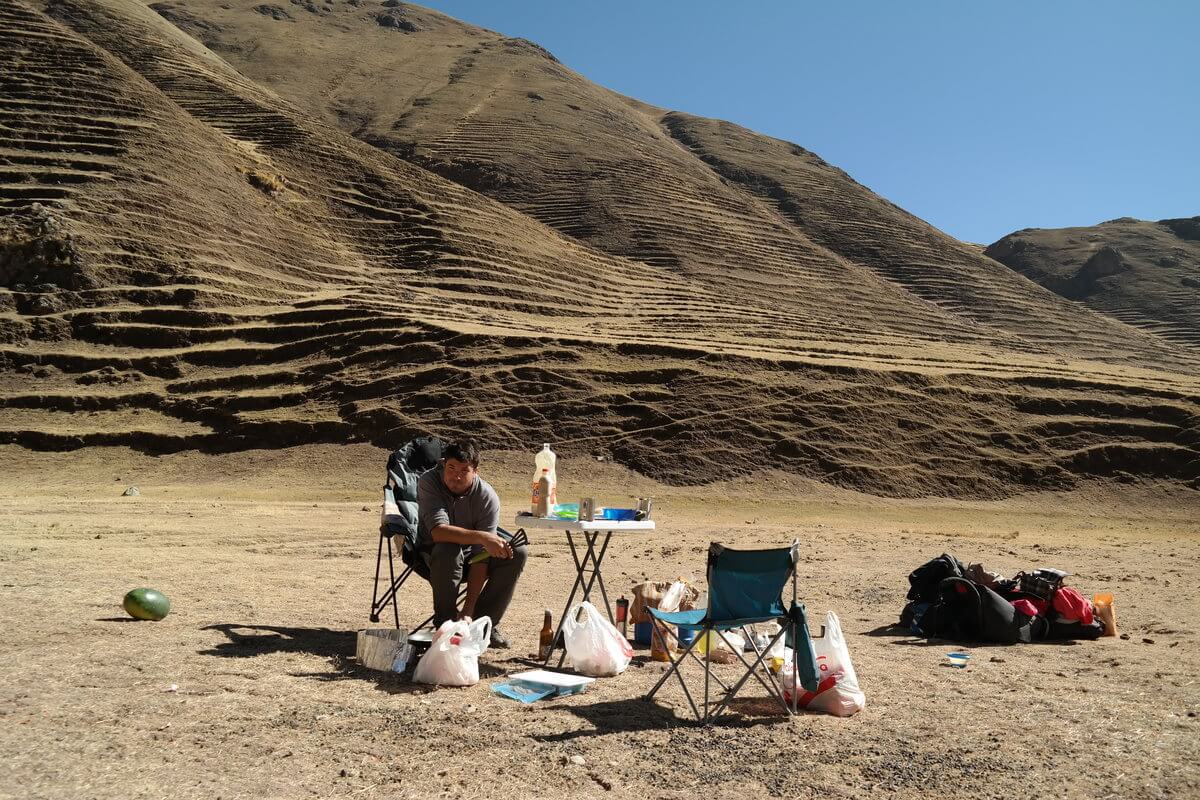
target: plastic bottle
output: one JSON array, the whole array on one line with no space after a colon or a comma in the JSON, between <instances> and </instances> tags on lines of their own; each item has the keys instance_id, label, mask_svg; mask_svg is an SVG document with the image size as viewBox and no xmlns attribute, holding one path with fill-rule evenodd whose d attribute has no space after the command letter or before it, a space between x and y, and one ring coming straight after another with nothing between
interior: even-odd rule
<instances>
[{"instance_id":1,"label":"plastic bottle","mask_svg":"<svg viewBox=\"0 0 1200 800\"><path fill-rule=\"evenodd\" d=\"M556 455L551 449L549 444L544 444L543 449L535 455L535 470L533 478L535 483L542 476L543 472L547 472L551 488L547 501L551 512L557 501Z\"/></svg>"},{"instance_id":2,"label":"plastic bottle","mask_svg":"<svg viewBox=\"0 0 1200 800\"><path fill-rule=\"evenodd\" d=\"M628 639L628 625L629 601L622 595L616 602L616 623L623 637Z\"/></svg>"}]
</instances>

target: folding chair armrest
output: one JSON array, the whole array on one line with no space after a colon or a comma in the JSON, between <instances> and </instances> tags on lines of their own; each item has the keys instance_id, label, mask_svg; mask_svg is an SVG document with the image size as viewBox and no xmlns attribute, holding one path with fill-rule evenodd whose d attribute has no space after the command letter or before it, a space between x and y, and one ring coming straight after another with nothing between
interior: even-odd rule
<instances>
[{"instance_id":1,"label":"folding chair armrest","mask_svg":"<svg viewBox=\"0 0 1200 800\"><path fill-rule=\"evenodd\" d=\"M804 605L797 602L792 605L788 612L788 621L794 628L792 647L794 660L799 673L800 683L806 691L815 692L819 689L820 678Z\"/></svg>"}]
</instances>

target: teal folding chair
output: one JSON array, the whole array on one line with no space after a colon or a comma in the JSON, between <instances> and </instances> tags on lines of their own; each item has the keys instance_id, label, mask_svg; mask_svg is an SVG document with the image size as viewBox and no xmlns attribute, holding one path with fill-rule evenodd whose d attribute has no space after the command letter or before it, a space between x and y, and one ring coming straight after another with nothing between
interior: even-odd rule
<instances>
[{"instance_id":1,"label":"teal folding chair","mask_svg":"<svg viewBox=\"0 0 1200 800\"><path fill-rule=\"evenodd\" d=\"M800 685L807 691L816 692L819 682L818 671L803 604L798 602L795 567L799 544L794 542L790 548L750 551L735 550L716 543L710 544L707 562L708 608L677 612L648 609L653 625L653 632L670 658L670 667L645 697L650 701L673 674L677 678L694 714L704 724L714 723L747 681L753 676L780 703L789 716L795 713L798 691L792 691L792 703L788 703L776 677L764 664L765 655L783 635L793 648L793 686ZM717 633L740 628L753 644L745 626L777 620L782 630L763 649L754 644L755 657L751 663L742 652L735 654L747 670L731 687L712 671L711 649ZM680 670L687 658L701 665L705 675L702 714ZM671 659L666 625L697 631L697 635L677 657ZM710 684L714 679L726 693L715 709L711 709ZM783 591L790 576L792 585L791 607L783 607ZM694 651L697 642L707 638L710 643L702 660Z\"/></svg>"}]
</instances>

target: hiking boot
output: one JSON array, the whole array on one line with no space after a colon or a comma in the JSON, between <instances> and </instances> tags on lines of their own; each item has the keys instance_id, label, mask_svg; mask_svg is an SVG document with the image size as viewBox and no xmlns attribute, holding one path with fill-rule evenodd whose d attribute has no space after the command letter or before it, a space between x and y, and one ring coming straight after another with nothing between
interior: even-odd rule
<instances>
[{"instance_id":1,"label":"hiking boot","mask_svg":"<svg viewBox=\"0 0 1200 800\"><path fill-rule=\"evenodd\" d=\"M498 629L493 627L490 634L490 646L499 649L507 649L511 647L511 643L508 638L503 635Z\"/></svg>"}]
</instances>

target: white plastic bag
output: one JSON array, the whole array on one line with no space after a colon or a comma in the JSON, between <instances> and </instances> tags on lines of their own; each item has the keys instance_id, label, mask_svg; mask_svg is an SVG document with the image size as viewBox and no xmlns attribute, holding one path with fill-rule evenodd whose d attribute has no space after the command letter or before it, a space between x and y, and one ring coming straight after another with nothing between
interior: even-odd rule
<instances>
[{"instance_id":1,"label":"white plastic bag","mask_svg":"<svg viewBox=\"0 0 1200 800\"><path fill-rule=\"evenodd\" d=\"M820 682L816 692L807 692L801 687L801 693L797 701L799 707L843 717L850 717L865 707L866 698L859 686L839 619L831 610L825 619L825 635L812 638ZM790 648L787 660L781 672L785 701L791 702L793 687L793 669Z\"/></svg>"},{"instance_id":2,"label":"white plastic bag","mask_svg":"<svg viewBox=\"0 0 1200 800\"><path fill-rule=\"evenodd\" d=\"M585 675L596 677L617 675L624 671L631 661L633 653L631 645L601 613L589 602L585 601L572 608L563 622L562 629L567 653L576 670Z\"/></svg>"},{"instance_id":3,"label":"white plastic bag","mask_svg":"<svg viewBox=\"0 0 1200 800\"><path fill-rule=\"evenodd\" d=\"M445 621L435 634L429 648L419 661L413 675L414 682L447 686L471 686L479 681L478 657L489 646L492 623L489 617L483 616L471 623L451 621Z\"/></svg>"},{"instance_id":4,"label":"white plastic bag","mask_svg":"<svg viewBox=\"0 0 1200 800\"><path fill-rule=\"evenodd\" d=\"M671 654L678 652L679 644L676 626L661 622L653 622L654 628L651 634L651 659L657 661L671 661ZM686 582L681 578L669 585L658 600L657 609L662 612L672 613L677 612L684 598L687 587Z\"/></svg>"},{"instance_id":5,"label":"white plastic bag","mask_svg":"<svg viewBox=\"0 0 1200 800\"><path fill-rule=\"evenodd\" d=\"M658 605L658 610L665 612L674 612L678 611L686 590L686 582L681 579L674 582L663 594Z\"/></svg>"}]
</instances>

